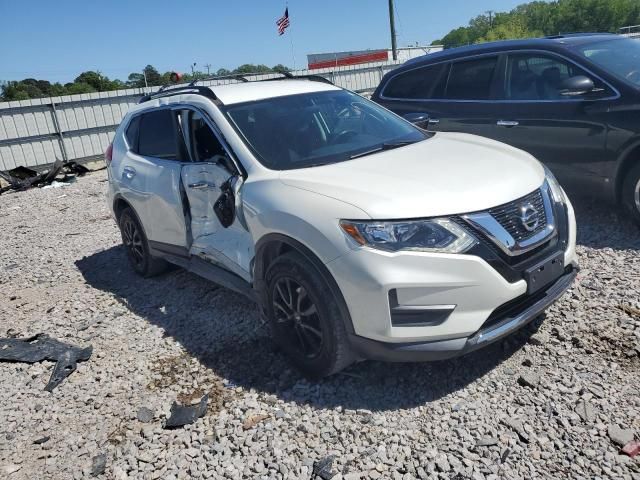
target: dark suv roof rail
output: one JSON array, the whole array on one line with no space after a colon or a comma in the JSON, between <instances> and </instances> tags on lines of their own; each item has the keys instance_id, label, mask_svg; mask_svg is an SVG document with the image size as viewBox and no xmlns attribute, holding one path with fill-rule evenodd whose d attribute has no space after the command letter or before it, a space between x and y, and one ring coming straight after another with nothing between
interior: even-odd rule
<instances>
[{"instance_id":1,"label":"dark suv roof rail","mask_svg":"<svg viewBox=\"0 0 640 480\"><path fill-rule=\"evenodd\" d=\"M556 35L550 35L543 38L550 39L558 39L567 38L582 37L600 35L617 35L609 32L577 32L573 33L560 33Z\"/></svg>"},{"instance_id":2,"label":"dark suv roof rail","mask_svg":"<svg viewBox=\"0 0 640 480\"><path fill-rule=\"evenodd\" d=\"M181 86L171 87L163 86L157 91L143 96L138 102L138 104L143 103L155 98L159 98L173 95L181 93L189 93L202 95L212 100L217 101L218 99L212 90L208 87L191 85Z\"/></svg>"}]
</instances>

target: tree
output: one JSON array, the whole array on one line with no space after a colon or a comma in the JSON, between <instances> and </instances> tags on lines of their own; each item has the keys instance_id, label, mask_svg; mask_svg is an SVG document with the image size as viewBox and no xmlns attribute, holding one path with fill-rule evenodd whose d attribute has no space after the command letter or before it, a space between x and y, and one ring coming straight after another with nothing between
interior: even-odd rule
<instances>
[{"instance_id":1,"label":"tree","mask_svg":"<svg viewBox=\"0 0 640 480\"><path fill-rule=\"evenodd\" d=\"M289 68L281 64L278 64L271 68L271 70L274 72L283 73L288 72L291 70Z\"/></svg>"},{"instance_id":2,"label":"tree","mask_svg":"<svg viewBox=\"0 0 640 480\"><path fill-rule=\"evenodd\" d=\"M231 74L231 71L224 68L217 69L216 76L227 76Z\"/></svg>"},{"instance_id":3,"label":"tree","mask_svg":"<svg viewBox=\"0 0 640 480\"><path fill-rule=\"evenodd\" d=\"M145 76L146 74L146 79L147 85L152 86L158 86L162 85L162 79L160 73L151 65L147 65L143 70ZM143 85L144 87L144 77L143 75Z\"/></svg>"}]
</instances>

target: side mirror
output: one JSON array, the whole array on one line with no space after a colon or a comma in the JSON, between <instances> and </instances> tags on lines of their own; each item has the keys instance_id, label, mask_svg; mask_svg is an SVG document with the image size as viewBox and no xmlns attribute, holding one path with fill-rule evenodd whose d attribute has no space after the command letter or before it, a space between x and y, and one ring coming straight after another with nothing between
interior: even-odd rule
<instances>
[{"instance_id":1,"label":"side mirror","mask_svg":"<svg viewBox=\"0 0 640 480\"><path fill-rule=\"evenodd\" d=\"M582 75L578 75L567 79L562 82L560 86L560 94L567 97L584 95L591 92L595 89L595 85L592 79Z\"/></svg>"},{"instance_id":2,"label":"side mirror","mask_svg":"<svg viewBox=\"0 0 640 480\"><path fill-rule=\"evenodd\" d=\"M423 129L427 129L429 125L429 121L430 117L429 114L421 112L417 112L415 113L408 113L403 115L404 119L412 123L419 128Z\"/></svg>"}]
</instances>

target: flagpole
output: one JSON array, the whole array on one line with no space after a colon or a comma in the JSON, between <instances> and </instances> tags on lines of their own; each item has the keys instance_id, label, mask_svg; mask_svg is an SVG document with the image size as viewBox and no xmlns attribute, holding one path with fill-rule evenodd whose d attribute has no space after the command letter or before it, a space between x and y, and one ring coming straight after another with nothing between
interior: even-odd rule
<instances>
[{"instance_id":1,"label":"flagpole","mask_svg":"<svg viewBox=\"0 0 640 480\"><path fill-rule=\"evenodd\" d=\"M289 36L291 48L291 52L293 64L293 69L295 72L296 68L296 65L294 47L293 42L291 22L290 20L289 27ZM288 13L288 0L286 3L286 7L285 7Z\"/></svg>"}]
</instances>

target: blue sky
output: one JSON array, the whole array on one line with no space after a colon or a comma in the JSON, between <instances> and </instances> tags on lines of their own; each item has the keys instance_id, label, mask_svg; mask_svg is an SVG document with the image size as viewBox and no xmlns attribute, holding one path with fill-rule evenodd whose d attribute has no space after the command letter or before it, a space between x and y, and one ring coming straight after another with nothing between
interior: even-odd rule
<instances>
[{"instance_id":1,"label":"blue sky","mask_svg":"<svg viewBox=\"0 0 640 480\"><path fill-rule=\"evenodd\" d=\"M64 82L71 81L83 70L98 70L112 78L125 79L130 72L139 71L148 63L161 70L189 71L189 65L194 62L205 72L203 65L209 63L213 72L221 67L232 69L243 63L285 64L293 68L293 55L296 67L306 67L306 53L315 53L388 47L390 43L387 0L288 0L291 27L283 37L277 37L275 22L285 9L284 0L175 0L171 2L160 0L40 0L22 1L0 0L0 81L32 77ZM488 10L506 11L527 0L396 0L399 47L415 42L428 43L443 36L451 29L466 24L469 19Z\"/></svg>"}]
</instances>

